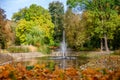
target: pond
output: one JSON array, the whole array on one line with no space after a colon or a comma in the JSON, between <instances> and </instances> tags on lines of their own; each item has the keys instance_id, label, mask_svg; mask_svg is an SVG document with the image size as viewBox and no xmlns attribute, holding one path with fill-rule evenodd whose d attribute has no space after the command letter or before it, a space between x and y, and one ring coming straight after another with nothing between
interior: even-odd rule
<instances>
[{"instance_id":1,"label":"pond","mask_svg":"<svg viewBox=\"0 0 120 80\"><path fill-rule=\"evenodd\" d=\"M89 60L89 58L84 56L67 56L64 58L61 56L47 56L45 57L40 57L34 58L30 58L18 61L18 62L22 62L25 66L31 66L37 64L45 64L49 67L54 67L55 65L59 66L59 67L64 69L70 67L79 68L81 65L86 64Z\"/></svg>"}]
</instances>

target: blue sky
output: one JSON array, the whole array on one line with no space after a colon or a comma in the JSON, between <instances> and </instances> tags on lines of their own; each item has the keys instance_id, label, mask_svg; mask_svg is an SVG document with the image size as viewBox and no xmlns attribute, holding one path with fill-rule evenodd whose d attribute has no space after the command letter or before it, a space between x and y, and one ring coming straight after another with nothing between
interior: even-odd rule
<instances>
[{"instance_id":1,"label":"blue sky","mask_svg":"<svg viewBox=\"0 0 120 80\"><path fill-rule=\"evenodd\" d=\"M66 5L66 0L0 0L0 7L6 11L5 14L7 15L7 19L11 19L11 18L13 14L14 13L20 10L21 8L28 7L32 4L36 4L41 6L45 8L46 9L48 9L49 3L53 1L59 1L63 3L65 7Z\"/></svg>"}]
</instances>

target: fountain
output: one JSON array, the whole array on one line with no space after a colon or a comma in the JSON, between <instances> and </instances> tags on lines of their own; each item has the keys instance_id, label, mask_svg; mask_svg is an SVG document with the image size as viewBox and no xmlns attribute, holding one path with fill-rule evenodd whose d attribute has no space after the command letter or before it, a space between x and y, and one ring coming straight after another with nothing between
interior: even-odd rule
<instances>
[{"instance_id":1,"label":"fountain","mask_svg":"<svg viewBox=\"0 0 120 80\"><path fill-rule=\"evenodd\" d=\"M62 40L60 48L62 49L60 49L61 51L61 56L62 54L61 59L76 59L76 57L74 56L68 56L67 53L68 55L67 50L67 44L65 40L65 31L63 29L63 33ZM69 54L70 54L70 53L69 52Z\"/></svg>"},{"instance_id":2,"label":"fountain","mask_svg":"<svg viewBox=\"0 0 120 80\"><path fill-rule=\"evenodd\" d=\"M61 51L62 57L62 61L60 66L64 69L65 69L66 65L66 61L65 61L67 54L66 56L67 52L66 54L67 48L67 46L65 40L65 31L63 29L63 35L62 39L63 39L61 43Z\"/></svg>"},{"instance_id":3,"label":"fountain","mask_svg":"<svg viewBox=\"0 0 120 80\"><path fill-rule=\"evenodd\" d=\"M70 52L72 51L67 51L67 44L65 40L65 32L63 29L62 43L61 41L60 50L60 55L56 56L51 56L39 58L39 61L44 63L45 62L49 63L52 62L52 61L60 67L64 69L68 67L74 67L72 66L77 67L84 63L84 60L86 63L85 59L86 61L86 58L82 59L84 58L79 56L74 55L76 56L70 56L70 54L74 54Z\"/></svg>"},{"instance_id":4,"label":"fountain","mask_svg":"<svg viewBox=\"0 0 120 80\"><path fill-rule=\"evenodd\" d=\"M66 56L67 52L66 54L67 49L67 45L65 41L65 31L63 31L63 38L61 39L63 39L61 43L61 50L62 58L66 58L67 54Z\"/></svg>"},{"instance_id":5,"label":"fountain","mask_svg":"<svg viewBox=\"0 0 120 80\"><path fill-rule=\"evenodd\" d=\"M49 56L41 57L31 58L25 61L24 62L25 65L38 64L47 64L49 67L49 64L51 68L51 64L53 67L53 65L57 65L62 68L64 69L68 67L75 67L76 68L85 63L88 61L86 57L73 55L72 57L71 54L75 54L73 52L69 51L67 51L67 45L65 39L65 31L63 31L62 42L61 41L60 52L61 52L59 56L54 55L56 56Z\"/></svg>"}]
</instances>

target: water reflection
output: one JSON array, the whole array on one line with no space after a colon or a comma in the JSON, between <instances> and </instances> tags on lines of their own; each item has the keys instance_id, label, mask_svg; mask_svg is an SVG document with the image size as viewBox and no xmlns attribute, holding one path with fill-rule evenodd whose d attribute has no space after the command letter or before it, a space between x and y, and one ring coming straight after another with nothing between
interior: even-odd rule
<instances>
[{"instance_id":1,"label":"water reflection","mask_svg":"<svg viewBox=\"0 0 120 80\"><path fill-rule=\"evenodd\" d=\"M27 59L24 61L24 65L27 65L25 66L29 65L40 64L45 64L53 66L51 65L57 65L61 68L66 69L64 68L71 67L78 68L79 66L84 64L87 63L89 58L81 56L68 56L65 58L61 58L62 56L57 57L55 56L51 57L45 57L35 58Z\"/></svg>"}]
</instances>

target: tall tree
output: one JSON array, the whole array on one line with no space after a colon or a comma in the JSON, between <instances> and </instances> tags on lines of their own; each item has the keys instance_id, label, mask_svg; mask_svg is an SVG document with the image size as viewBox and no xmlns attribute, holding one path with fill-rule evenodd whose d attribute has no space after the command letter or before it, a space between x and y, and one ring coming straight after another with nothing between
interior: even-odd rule
<instances>
[{"instance_id":1,"label":"tall tree","mask_svg":"<svg viewBox=\"0 0 120 80\"><path fill-rule=\"evenodd\" d=\"M40 6L38 6L34 4L33 4L28 8L24 8L22 9L18 12L13 15L12 19L15 21L17 21L16 34L16 35L20 41L21 44L30 44L34 45L39 44L39 45L41 44L41 40L46 44L53 44L54 42L53 43L53 38L52 38L54 30L53 31L54 27L54 26L51 20L51 17L48 11ZM40 36L44 36L44 40L43 37ZM36 39L33 39L34 38Z\"/></svg>"},{"instance_id":2,"label":"tall tree","mask_svg":"<svg viewBox=\"0 0 120 80\"><path fill-rule=\"evenodd\" d=\"M13 22L9 20L6 20L6 24L4 26L3 31L5 38L5 43L6 41L5 46L7 48L14 43L15 39L14 41L15 36L14 31L12 28L12 26Z\"/></svg>"},{"instance_id":3,"label":"tall tree","mask_svg":"<svg viewBox=\"0 0 120 80\"><path fill-rule=\"evenodd\" d=\"M5 35L3 31L4 31L4 27L6 23L6 18L5 11L4 10L0 8L0 47L5 48Z\"/></svg>"},{"instance_id":4,"label":"tall tree","mask_svg":"<svg viewBox=\"0 0 120 80\"><path fill-rule=\"evenodd\" d=\"M73 7L78 6L78 5L83 7L85 11L86 9L89 15L89 19L90 18L92 19L87 22L92 23L92 25L91 25L93 29L92 33L94 30L94 34L97 33L97 34L101 40L104 39L105 47L106 51L109 51L107 40L110 39L114 38L113 37L113 33L116 29L116 27L118 24L120 20L118 16L117 9L118 5L115 4L115 0L78 0L74 1L72 0L68 0L68 5ZM101 47L103 43L101 41Z\"/></svg>"},{"instance_id":5,"label":"tall tree","mask_svg":"<svg viewBox=\"0 0 120 80\"><path fill-rule=\"evenodd\" d=\"M115 32L114 33L114 37L112 43L113 49L120 49L120 23L117 27ZM118 7L115 8L118 9L118 13L120 18L120 0L115 0L115 3Z\"/></svg>"},{"instance_id":6,"label":"tall tree","mask_svg":"<svg viewBox=\"0 0 120 80\"><path fill-rule=\"evenodd\" d=\"M53 22L55 26L54 30L55 30L54 34L54 38L55 42L60 42L62 39L63 23L63 19L64 11L64 6L61 2L57 1L53 1L53 2L49 4L49 11L52 17L52 22Z\"/></svg>"},{"instance_id":7,"label":"tall tree","mask_svg":"<svg viewBox=\"0 0 120 80\"><path fill-rule=\"evenodd\" d=\"M12 22L6 19L5 11L4 10L0 8L0 45L2 48L6 48L14 42L14 38L13 29L12 31L11 26Z\"/></svg>"},{"instance_id":8,"label":"tall tree","mask_svg":"<svg viewBox=\"0 0 120 80\"><path fill-rule=\"evenodd\" d=\"M81 47L83 47L83 45L87 39L87 36L85 28L83 25L84 25L84 22L82 22L82 19L81 19L79 14L76 14L72 12L71 8L68 8L68 9L65 14L64 19L64 24L67 40L67 41L70 47L77 49Z\"/></svg>"}]
</instances>

